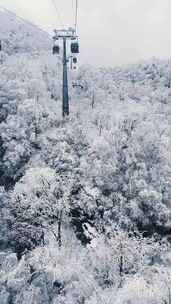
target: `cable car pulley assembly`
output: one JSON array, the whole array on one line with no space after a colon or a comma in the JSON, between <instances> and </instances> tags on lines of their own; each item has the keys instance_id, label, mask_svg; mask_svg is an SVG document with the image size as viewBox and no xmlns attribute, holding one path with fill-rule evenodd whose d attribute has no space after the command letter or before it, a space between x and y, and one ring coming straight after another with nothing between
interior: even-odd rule
<instances>
[{"instance_id":1,"label":"cable car pulley assembly","mask_svg":"<svg viewBox=\"0 0 171 304\"><path fill-rule=\"evenodd\" d=\"M55 30L55 35L53 38L53 46L52 53L55 55L59 55L60 53L60 47L59 40L65 36L65 37L68 42L68 37L70 40L70 51L71 55L68 56L68 61L70 58L71 62L71 69L76 69L77 67L77 63L78 61L76 56L79 54L79 45L77 33L78 14L78 0L75 0L75 11L74 22L74 26L73 28L71 27L66 30ZM61 15L56 5L55 0L52 0L54 6L56 11L57 11L58 17L60 17L60 21L61 19ZM68 36L67 34L68 31ZM62 35L63 33L63 37Z\"/></svg>"},{"instance_id":2,"label":"cable car pulley assembly","mask_svg":"<svg viewBox=\"0 0 171 304\"><path fill-rule=\"evenodd\" d=\"M68 62L70 58L71 60L71 69L76 69L76 66L78 62L78 60L76 56L79 54L79 45L78 38L79 37L75 36L75 32L72 29L72 32L70 32L71 29L67 30L60 31L55 30L55 35L53 38L53 47L52 51L53 55L59 55L60 53L60 45L59 40L65 38L66 38L66 40L70 39L71 40L70 47L70 51L71 55L69 56L68 57Z\"/></svg>"}]
</instances>

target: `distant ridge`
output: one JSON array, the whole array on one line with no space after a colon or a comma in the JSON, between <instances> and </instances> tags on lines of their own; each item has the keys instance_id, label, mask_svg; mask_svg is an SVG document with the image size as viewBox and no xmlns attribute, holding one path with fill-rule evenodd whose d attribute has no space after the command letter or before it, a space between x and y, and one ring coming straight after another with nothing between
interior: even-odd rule
<instances>
[{"instance_id":1,"label":"distant ridge","mask_svg":"<svg viewBox=\"0 0 171 304\"><path fill-rule=\"evenodd\" d=\"M36 27L36 28L44 33L50 37L50 34L46 31L44 30L36 24L34 24L34 23L19 15L13 11L10 10L2 6L0 6L0 12L8 14L11 16L12 16L17 19L17 20L22 22L25 23L26 23L30 26L34 28Z\"/></svg>"},{"instance_id":2,"label":"distant ridge","mask_svg":"<svg viewBox=\"0 0 171 304\"><path fill-rule=\"evenodd\" d=\"M21 23L26 23L30 26L34 28L36 27L38 30L47 35L50 37L50 34L46 31L44 30L36 24L19 15L13 11L10 10L2 6L0 6L0 12L8 14L10 16L12 16L17 19L17 20L23 22Z\"/></svg>"},{"instance_id":3,"label":"distant ridge","mask_svg":"<svg viewBox=\"0 0 171 304\"><path fill-rule=\"evenodd\" d=\"M44 50L49 50L51 43L50 34L33 23L11 11L1 6L0 7L0 39L3 40L4 48L6 53L10 54L24 52L28 52Z\"/></svg>"}]
</instances>

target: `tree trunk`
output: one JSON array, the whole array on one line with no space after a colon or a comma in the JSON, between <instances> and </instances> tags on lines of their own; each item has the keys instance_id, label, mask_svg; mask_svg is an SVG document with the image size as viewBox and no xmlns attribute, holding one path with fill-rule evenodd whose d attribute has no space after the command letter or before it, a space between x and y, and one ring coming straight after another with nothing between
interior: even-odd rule
<instances>
[{"instance_id":1,"label":"tree trunk","mask_svg":"<svg viewBox=\"0 0 171 304\"><path fill-rule=\"evenodd\" d=\"M61 230L62 226L62 211L59 212L58 225L58 244L60 249L62 245L62 238L61 234L62 230L61 232L62 228Z\"/></svg>"}]
</instances>

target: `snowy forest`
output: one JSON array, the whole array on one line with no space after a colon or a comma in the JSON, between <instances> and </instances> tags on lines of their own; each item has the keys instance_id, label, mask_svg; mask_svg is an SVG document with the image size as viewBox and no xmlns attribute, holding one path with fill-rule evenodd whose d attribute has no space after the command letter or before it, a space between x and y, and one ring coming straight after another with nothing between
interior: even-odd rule
<instances>
[{"instance_id":1,"label":"snowy forest","mask_svg":"<svg viewBox=\"0 0 171 304\"><path fill-rule=\"evenodd\" d=\"M61 58L52 54L52 42L47 33L6 10L1 9L0 13L2 48L0 55L0 304L171 304L171 73L171 60L159 60L155 58L131 65L97 68L87 65L80 66L79 70L69 73L70 116L63 120L61 103L62 81L62 71ZM72 86L78 82L81 86Z\"/></svg>"}]
</instances>

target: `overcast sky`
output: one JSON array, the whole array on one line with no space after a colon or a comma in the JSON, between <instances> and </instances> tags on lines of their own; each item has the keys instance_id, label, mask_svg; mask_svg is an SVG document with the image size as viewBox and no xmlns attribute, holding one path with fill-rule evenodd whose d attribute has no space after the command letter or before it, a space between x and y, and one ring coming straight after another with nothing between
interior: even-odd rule
<instances>
[{"instance_id":1,"label":"overcast sky","mask_svg":"<svg viewBox=\"0 0 171 304\"><path fill-rule=\"evenodd\" d=\"M86 62L104 65L113 65L138 61L138 60L155 56L160 58L171 57L171 0L79 0L79 29L81 48L81 61ZM48 31L51 32L54 27L61 28L60 18L65 26L73 24L73 16L72 3L75 0L55 0L61 14L61 18L56 14L51 0L0 0L0 5L12 10Z\"/></svg>"}]
</instances>

